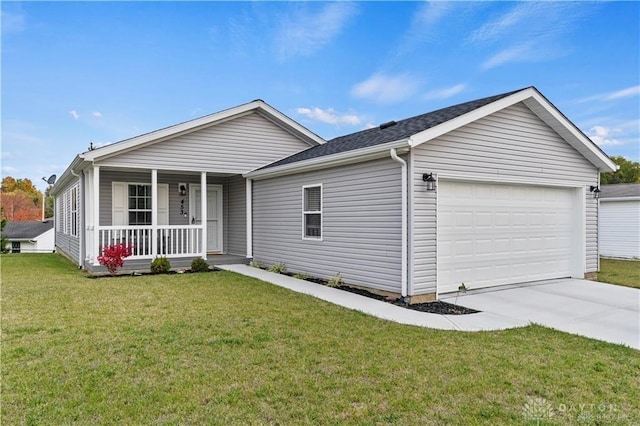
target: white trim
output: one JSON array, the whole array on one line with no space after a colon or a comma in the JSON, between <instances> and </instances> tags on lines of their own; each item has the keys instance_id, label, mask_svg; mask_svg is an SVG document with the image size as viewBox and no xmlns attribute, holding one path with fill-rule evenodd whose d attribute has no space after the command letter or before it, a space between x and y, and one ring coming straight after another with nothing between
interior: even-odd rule
<instances>
[{"instance_id":1,"label":"white trim","mask_svg":"<svg viewBox=\"0 0 640 426\"><path fill-rule=\"evenodd\" d=\"M158 188L157 169L151 169L151 206L152 210L151 215L151 223L152 227L151 244L152 244L151 251L151 255L155 258L157 254L158 246Z\"/></svg>"},{"instance_id":2,"label":"white trim","mask_svg":"<svg viewBox=\"0 0 640 426\"><path fill-rule=\"evenodd\" d=\"M536 180L532 178L520 177L506 177L477 173L460 173L434 172L434 176L436 177L436 190L437 188L437 181L439 177L446 180L467 181L478 183L512 184L532 186L539 186L558 187L573 188L579 186L583 188L587 186L581 181L558 181L557 178L549 179L540 179Z\"/></svg>"},{"instance_id":3,"label":"white trim","mask_svg":"<svg viewBox=\"0 0 640 426\"><path fill-rule=\"evenodd\" d=\"M246 258L252 258L253 256L252 229L253 227L252 216L252 179L246 179L245 191L246 203Z\"/></svg>"},{"instance_id":4,"label":"white trim","mask_svg":"<svg viewBox=\"0 0 640 426\"><path fill-rule=\"evenodd\" d=\"M571 248L574 257L571 259L572 269L571 273L573 278L583 279L586 272L586 235L587 231L586 226L586 189L583 187L575 187L573 193L574 216L573 219ZM575 253L580 253L577 257Z\"/></svg>"},{"instance_id":5,"label":"white trim","mask_svg":"<svg viewBox=\"0 0 640 426\"><path fill-rule=\"evenodd\" d=\"M408 256L407 249L408 234L407 225L407 211L408 207L407 196L407 162L399 157L398 156L395 149L390 149L390 157L401 165L401 242L401 296L406 298L408 285L407 276L407 260Z\"/></svg>"},{"instance_id":6,"label":"white trim","mask_svg":"<svg viewBox=\"0 0 640 426\"><path fill-rule=\"evenodd\" d=\"M389 149L394 148L398 149L398 153L401 154L409 150L408 139L401 140L359 149L314 158L264 169L258 169L242 174L246 178L250 178L256 180L275 177L292 173L304 172L358 162L387 157ZM407 148L407 150L401 150L401 148Z\"/></svg>"},{"instance_id":7,"label":"white trim","mask_svg":"<svg viewBox=\"0 0 640 426\"><path fill-rule=\"evenodd\" d=\"M203 248L205 257L207 253L224 253L224 219L223 215L224 211L223 202L224 204L223 185L221 184L206 184L207 191L201 191L202 183L198 184L193 184L189 184L189 218L195 218L194 213L199 208L202 222L201 224L202 232L206 234L208 223L208 207L208 191L214 188L217 192L217 198L218 209L217 213L218 219L218 244L219 250L215 251L208 251L208 247L207 235L203 235ZM196 204L195 191L200 189L201 195L201 200L203 198L207 199L205 203L201 203L198 207Z\"/></svg>"},{"instance_id":8,"label":"white trim","mask_svg":"<svg viewBox=\"0 0 640 426\"><path fill-rule=\"evenodd\" d=\"M264 117L313 146L322 144L326 141L269 105L259 99L246 104L241 105L222 111L138 136L81 154L80 157L87 161L94 161L127 151L149 143L155 143L167 138L174 137L206 127L243 116L255 111L260 113Z\"/></svg>"},{"instance_id":9,"label":"white trim","mask_svg":"<svg viewBox=\"0 0 640 426\"><path fill-rule=\"evenodd\" d=\"M540 93L535 88L531 87L490 103L467 113L433 127L412 135L409 139L409 145L415 147L444 134L452 131L517 103L527 101L527 105L537 115L559 133L558 125L568 131L567 135L560 135L571 145L583 154L579 147L586 148L591 157L585 156L602 171L617 171L617 165L603 152ZM539 106L542 110L536 111L530 106ZM545 113L541 117L539 113Z\"/></svg>"},{"instance_id":10,"label":"white trim","mask_svg":"<svg viewBox=\"0 0 640 426\"><path fill-rule=\"evenodd\" d=\"M415 284L414 280L415 274L415 242L414 240L415 224L415 157L414 153L410 151L408 155L409 157L408 184L409 182L409 207L408 205L409 215L408 234L409 238L408 245L409 258L408 273L408 295L414 295L415 291Z\"/></svg>"},{"instance_id":11,"label":"white trim","mask_svg":"<svg viewBox=\"0 0 640 426\"><path fill-rule=\"evenodd\" d=\"M92 256L93 264L96 265L99 263L97 258L99 255L99 231L100 205L99 198L100 190L100 166L93 165L93 207L94 205L93 230L94 235L93 238L93 251Z\"/></svg>"},{"instance_id":12,"label":"white trim","mask_svg":"<svg viewBox=\"0 0 640 426\"><path fill-rule=\"evenodd\" d=\"M302 188L302 240L319 241L323 241L324 235L324 218L323 209L324 205L323 200L324 193L323 188L323 183L318 183L320 184L303 185ZM320 188L320 211L305 211L305 189L312 188ZM320 237L312 237L306 236L305 221L305 214L320 214Z\"/></svg>"}]
</instances>

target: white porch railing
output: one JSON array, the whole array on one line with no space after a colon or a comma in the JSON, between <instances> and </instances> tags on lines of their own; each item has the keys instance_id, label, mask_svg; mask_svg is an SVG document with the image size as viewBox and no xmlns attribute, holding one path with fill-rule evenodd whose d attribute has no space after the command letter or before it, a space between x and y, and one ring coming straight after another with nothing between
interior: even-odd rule
<instances>
[{"instance_id":1,"label":"white porch railing","mask_svg":"<svg viewBox=\"0 0 640 426\"><path fill-rule=\"evenodd\" d=\"M202 227L198 225L179 225L173 226L163 225L157 227L157 247L153 250L153 226L100 226L98 230L98 237L99 255L101 255L104 248L114 244L124 243L132 247L132 255L126 259L140 259L151 258L155 256L178 257L202 256Z\"/></svg>"}]
</instances>

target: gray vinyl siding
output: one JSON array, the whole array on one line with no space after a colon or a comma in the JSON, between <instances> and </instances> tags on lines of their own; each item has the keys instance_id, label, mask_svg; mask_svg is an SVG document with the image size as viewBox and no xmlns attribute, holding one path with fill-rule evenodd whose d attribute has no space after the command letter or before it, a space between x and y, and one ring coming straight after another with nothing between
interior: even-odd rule
<instances>
[{"instance_id":1,"label":"gray vinyl siding","mask_svg":"<svg viewBox=\"0 0 640 426\"><path fill-rule=\"evenodd\" d=\"M268 265L278 262L284 262L291 272L301 272L327 279L340 272L344 282L394 292L400 292L401 267L401 169L399 164L389 159L382 159L373 161L257 181L253 185L253 254L256 261ZM302 239L302 186L322 184L322 241Z\"/></svg>"},{"instance_id":2,"label":"gray vinyl siding","mask_svg":"<svg viewBox=\"0 0 640 426\"><path fill-rule=\"evenodd\" d=\"M186 134L129 151L101 161L95 164L108 166L191 171L203 171L220 173L241 174L249 171L310 147L310 146L257 113L253 113Z\"/></svg>"},{"instance_id":3,"label":"gray vinyl siding","mask_svg":"<svg viewBox=\"0 0 640 426\"><path fill-rule=\"evenodd\" d=\"M56 249L72 260L76 264L78 264L80 249L80 241L79 236L73 236L69 234L64 234L60 228L59 230L60 219L62 218L60 206L62 206L64 193L71 187L79 184L79 178L74 178L63 188L58 191L55 200L56 215L55 226L55 241ZM85 232L81 227L79 233ZM79 193L79 198L83 195ZM78 217L82 214L79 212Z\"/></svg>"},{"instance_id":4,"label":"gray vinyl siding","mask_svg":"<svg viewBox=\"0 0 640 426\"><path fill-rule=\"evenodd\" d=\"M413 148L411 156L413 187L412 199L413 217L412 231L414 267L410 274L414 294L436 292L436 247L437 235L436 210L437 190L428 194L422 180L423 173L461 178L468 176L470 180L486 181L511 179L544 185L564 184L578 187L592 185L598 182L598 170L523 104L519 103ZM596 271L598 267L597 242L597 204L587 189L585 193L586 207L586 272Z\"/></svg>"},{"instance_id":5,"label":"gray vinyl siding","mask_svg":"<svg viewBox=\"0 0 640 426\"><path fill-rule=\"evenodd\" d=\"M227 250L229 254L242 255L246 255L246 186L245 179L240 176L236 176L228 179L227 184L228 204L227 224L228 234L225 240L228 242Z\"/></svg>"},{"instance_id":6,"label":"gray vinyl siding","mask_svg":"<svg viewBox=\"0 0 640 426\"><path fill-rule=\"evenodd\" d=\"M235 254L246 255L246 244L245 179L240 176L226 177L207 176L207 184L217 184L223 186L223 252ZM158 184L169 184L169 225L189 225L193 214L189 210L189 190L184 197L178 193L178 185L182 183L200 185L200 175L192 174L179 174L158 172ZM115 170L100 170L100 226L112 226L112 182L144 183L151 184L151 171L145 172L139 172ZM181 203L184 199L184 210L188 216L181 215Z\"/></svg>"}]
</instances>

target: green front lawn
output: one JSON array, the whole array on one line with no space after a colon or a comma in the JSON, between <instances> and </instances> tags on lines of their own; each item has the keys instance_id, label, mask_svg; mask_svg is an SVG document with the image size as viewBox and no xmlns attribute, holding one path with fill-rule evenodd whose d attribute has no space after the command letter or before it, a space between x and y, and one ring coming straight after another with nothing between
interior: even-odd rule
<instances>
[{"instance_id":1,"label":"green front lawn","mask_svg":"<svg viewBox=\"0 0 640 426\"><path fill-rule=\"evenodd\" d=\"M602 282L621 285L636 288L640 288L640 261L636 260L623 260L600 258L600 271L597 280Z\"/></svg>"},{"instance_id":2,"label":"green front lawn","mask_svg":"<svg viewBox=\"0 0 640 426\"><path fill-rule=\"evenodd\" d=\"M198 274L89 279L58 255L21 255L0 256L2 275L2 424L360 424L538 424L575 424L586 419L593 424L640 424L640 355L636 350L534 326L498 332L469 333L433 330L396 324L352 311L249 278L226 272Z\"/></svg>"}]
</instances>

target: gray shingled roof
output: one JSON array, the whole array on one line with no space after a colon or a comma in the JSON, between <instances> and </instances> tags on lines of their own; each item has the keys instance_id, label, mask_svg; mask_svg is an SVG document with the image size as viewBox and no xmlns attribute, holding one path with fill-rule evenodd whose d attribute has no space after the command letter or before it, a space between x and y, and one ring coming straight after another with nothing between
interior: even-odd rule
<instances>
[{"instance_id":1,"label":"gray shingled roof","mask_svg":"<svg viewBox=\"0 0 640 426\"><path fill-rule=\"evenodd\" d=\"M601 185L601 192L599 196L600 199L612 198L633 197L640 197L640 183L629 183L625 184L621 184Z\"/></svg>"},{"instance_id":2,"label":"gray shingled roof","mask_svg":"<svg viewBox=\"0 0 640 426\"><path fill-rule=\"evenodd\" d=\"M486 105L525 89L515 91L471 101L402 120L391 126L382 128L378 127L335 138L322 145L310 148L260 168L265 169L306 160L368 147L405 139L424 130L431 128Z\"/></svg>"},{"instance_id":3,"label":"gray shingled roof","mask_svg":"<svg viewBox=\"0 0 640 426\"><path fill-rule=\"evenodd\" d=\"M7 222L1 234L10 239L32 239L53 228L54 224L53 220L48 220L44 222L37 221Z\"/></svg>"}]
</instances>

